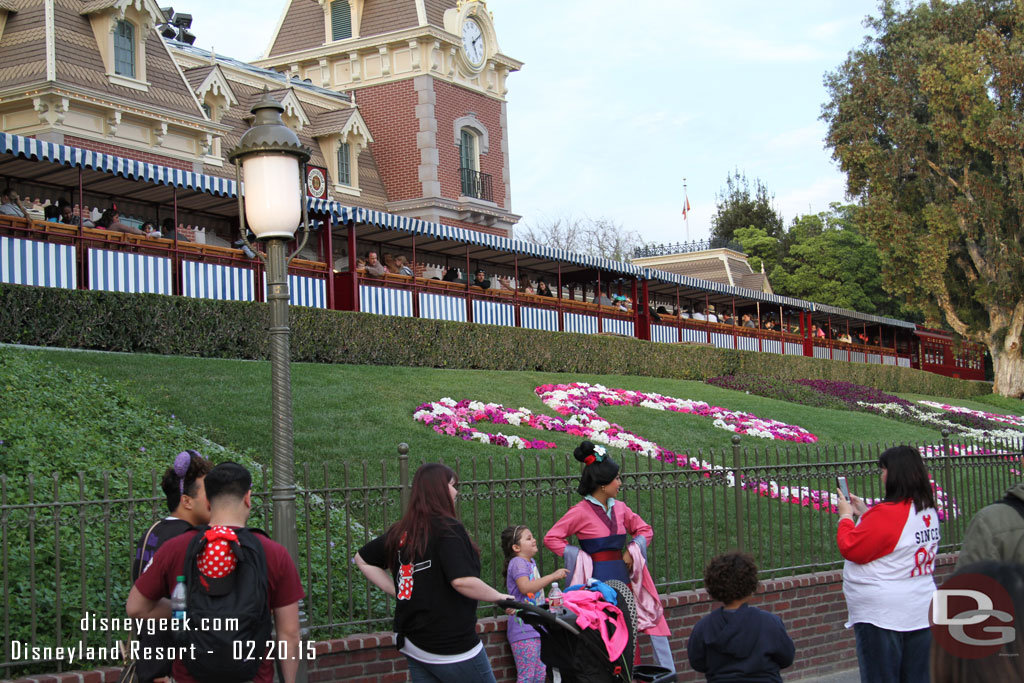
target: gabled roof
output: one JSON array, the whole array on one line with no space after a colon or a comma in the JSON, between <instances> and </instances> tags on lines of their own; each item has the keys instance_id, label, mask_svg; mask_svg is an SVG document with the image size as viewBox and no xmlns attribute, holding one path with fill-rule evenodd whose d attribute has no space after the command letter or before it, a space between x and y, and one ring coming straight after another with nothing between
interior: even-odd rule
<instances>
[{"instance_id":1,"label":"gabled roof","mask_svg":"<svg viewBox=\"0 0 1024 683\"><path fill-rule=\"evenodd\" d=\"M324 44L326 34L324 9L317 0L289 0L277 30L270 43L265 56L274 56L295 52Z\"/></svg>"},{"instance_id":2,"label":"gabled roof","mask_svg":"<svg viewBox=\"0 0 1024 683\"><path fill-rule=\"evenodd\" d=\"M346 126L356 111L354 108L348 108L336 110L326 110L312 117L310 124L304 131L312 137L318 137L327 135L340 133Z\"/></svg>"},{"instance_id":3,"label":"gabled roof","mask_svg":"<svg viewBox=\"0 0 1024 683\"><path fill-rule=\"evenodd\" d=\"M359 34L363 37L374 36L417 26L420 24L416 6L416 0L365 0ZM443 20L440 25L443 29ZM451 6L456 4L452 1Z\"/></svg>"},{"instance_id":4,"label":"gabled roof","mask_svg":"<svg viewBox=\"0 0 1024 683\"><path fill-rule=\"evenodd\" d=\"M215 96L223 96L227 101L229 106L237 105L238 101L223 70L217 64L210 67L202 67L188 70L198 72L194 74L190 73L186 74L191 84L200 76L200 72L206 71L199 84L194 86L197 98L202 102L211 90Z\"/></svg>"},{"instance_id":5,"label":"gabled roof","mask_svg":"<svg viewBox=\"0 0 1024 683\"><path fill-rule=\"evenodd\" d=\"M194 90L198 90L208 75L212 72L216 65L211 65L189 68L183 70L187 79Z\"/></svg>"},{"instance_id":6,"label":"gabled roof","mask_svg":"<svg viewBox=\"0 0 1024 683\"><path fill-rule=\"evenodd\" d=\"M22 4L18 10L8 15L0 44L0 89L6 89L22 85L44 81L46 77L46 58L45 11L43 2L35 2L27 5ZM8 5L13 4L8 0L4 0Z\"/></svg>"}]
</instances>

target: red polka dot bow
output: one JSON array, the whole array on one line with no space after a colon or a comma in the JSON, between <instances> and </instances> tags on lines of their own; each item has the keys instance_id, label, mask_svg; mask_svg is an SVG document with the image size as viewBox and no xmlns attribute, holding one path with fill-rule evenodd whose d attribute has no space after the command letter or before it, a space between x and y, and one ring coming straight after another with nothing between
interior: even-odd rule
<instances>
[{"instance_id":1,"label":"red polka dot bow","mask_svg":"<svg viewBox=\"0 0 1024 683\"><path fill-rule=\"evenodd\" d=\"M198 567L201 575L216 579L222 578L233 572L237 565L237 559L231 546L238 543L237 534L231 529L224 526L216 526L207 530L204 535L207 544L205 549L198 559Z\"/></svg>"}]
</instances>

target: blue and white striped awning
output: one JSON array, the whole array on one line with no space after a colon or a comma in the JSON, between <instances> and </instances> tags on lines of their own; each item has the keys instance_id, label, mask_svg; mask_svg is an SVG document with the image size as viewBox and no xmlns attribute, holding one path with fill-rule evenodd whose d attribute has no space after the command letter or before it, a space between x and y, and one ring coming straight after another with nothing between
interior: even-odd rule
<instances>
[{"instance_id":1,"label":"blue and white striped awning","mask_svg":"<svg viewBox=\"0 0 1024 683\"><path fill-rule=\"evenodd\" d=\"M750 289L659 270L654 268L645 268L645 278L654 281L659 281L684 287L711 292L722 295L739 297L794 308L809 310L814 305L810 302Z\"/></svg>"},{"instance_id":2,"label":"blue and white striped awning","mask_svg":"<svg viewBox=\"0 0 1024 683\"><path fill-rule=\"evenodd\" d=\"M547 260L567 262L586 267L590 267L643 279L646 270L629 263L591 256L476 231L363 208L342 206L339 202L327 200L309 200L309 210L330 214L343 224L351 220L357 223L374 225L383 228L403 231L438 239L455 241L482 246L498 251L521 254Z\"/></svg>"},{"instance_id":3,"label":"blue and white striped awning","mask_svg":"<svg viewBox=\"0 0 1024 683\"><path fill-rule=\"evenodd\" d=\"M31 159L48 161L74 167L87 168L135 180L170 186L175 186L227 197L235 196L235 181L227 179L139 161L113 155L6 133L0 133L0 152Z\"/></svg>"},{"instance_id":4,"label":"blue and white striped awning","mask_svg":"<svg viewBox=\"0 0 1024 683\"><path fill-rule=\"evenodd\" d=\"M885 325L910 329L916 329L916 324L896 319L853 311L842 308L824 304L813 303L813 311L823 313L855 319Z\"/></svg>"}]
</instances>

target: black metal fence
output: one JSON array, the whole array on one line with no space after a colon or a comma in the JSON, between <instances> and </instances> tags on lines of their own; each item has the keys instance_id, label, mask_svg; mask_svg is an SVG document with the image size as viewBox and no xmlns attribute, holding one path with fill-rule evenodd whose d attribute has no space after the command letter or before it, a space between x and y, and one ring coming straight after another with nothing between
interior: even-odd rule
<instances>
[{"instance_id":1,"label":"black metal fence","mask_svg":"<svg viewBox=\"0 0 1024 683\"><path fill-rule=\"evenodd\" d=\"M877 457L887 444L823 447L765 445L758 439L734 437L733 445L690 453L691 466L677 466L630 453L623 457L621 499L655 528L649 555L651 572L663 593L699 586L704 565L713 555L738 547L756 556L764 578L840 567L842 562L835 545L837 516L829 511L836 475L846 475L851 491L866 498L882 497ZM167 513L156 472L143 478L107 473L94 478L82 473L71 482L55 478L14 481L0 475L0 547L4 642L26 648L78 645L110 648L121 635L118 631L81 626L82 616L124 617L132 549L150 522ZM398 518L414 471L423 459L413 454L344 465L332 479L326 469L304 467L299 473L298 509L300 561L312 638L319 639L388 627L394 606L362 578L352 561L359 547ZM570 454L490 448L485 457L447 462L459 475L459 514L481 551L484 579L500 589L504 584L499 537L504 526L525 523L539 539L575 501L579 466ZM973 452L945 438L929 447L934 455L925 460L944 497L943 552L958 549L969 518L1020 479L1024 461L1021 441L975 444ZM268 472L257 472L250 525L270 529L271 512ZM0 664L0 677L29 671L7 646ZM34 670L75 669L50 654ZM551 571L559 559L544 549L537 558L543 572Z\"/></svg>"},{"instance_id":2,"label":"black metal fence","mask_svg":"<svg viewBox=\"0 0 1024 683\"><path fill-rule=\"evenodd\" d=\"M695 252L721 248L726 248L746 255L744 247L739 242L718 238L714 238L706 240L685 241L673 244L652 244L635 247L633 258L652 257Z\"/></svg>"}]
</instances>

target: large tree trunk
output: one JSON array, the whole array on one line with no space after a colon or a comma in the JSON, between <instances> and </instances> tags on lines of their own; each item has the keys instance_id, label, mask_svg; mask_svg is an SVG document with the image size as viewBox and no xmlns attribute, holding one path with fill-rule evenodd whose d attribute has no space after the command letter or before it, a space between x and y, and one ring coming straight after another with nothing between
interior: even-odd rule
<instances>
[{"instance_id":1,"label":"large tree trunk","mask_svg":"<svg viewBox=\"0 0 1024 683\"><path fill-rule=\"evenodd\" d=\"M993 390L995 394L1016 398L1024 398L1024 355L1022 355L1020 347L1021 341L1019 337L1015 340L1006 339L1003 344L991 345L989 349L993 360L995 381Z\"/></svg>"}]
</instances>

